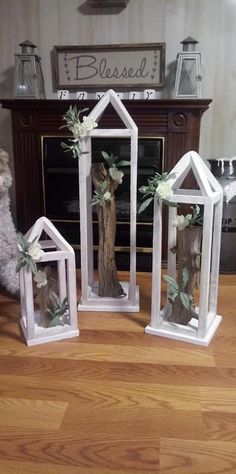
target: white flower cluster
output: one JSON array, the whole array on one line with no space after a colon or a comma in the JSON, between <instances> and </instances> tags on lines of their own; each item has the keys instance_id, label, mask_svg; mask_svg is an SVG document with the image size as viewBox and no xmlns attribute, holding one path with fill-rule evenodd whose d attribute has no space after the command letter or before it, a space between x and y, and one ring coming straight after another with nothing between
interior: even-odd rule
<instances>
[{"instance_id":1,"label":"white flower cluster","mask_svg":"<svg viewBox=\"0 0 236 474\"><path fill-rule=\"evenodd\" d=\"M44 251L42 249L40 244L36 242L33 242L30 246L28 250L28 253L33 260L36 261L40 260L43 256L44 255Z\"/></svg>"},{"instance_id":2,"label":"white flower cluster","mask_svg":"<svg viewBox=\"0 0 236 474\"><path fill-rule=\"evenodd\" d=\"M118 184L121 184L123 179L124 174L122 170L121 172L118 168L115 167L114 169L113 167L109 169L110 174L113 180L118 182Z\"/></svg>"},{"instance_id":3,"label":"white flower cluster","mask_svg":"<svg viewBox=\"0 0 236 474\"><path fill-rule=\"evenodd\" d=\"M186 227L188 227L190 222L192 219L192 214L187 214L186 216L182 215L178 215L176 218L174 225L178 228L179 231L183 231Z\"/></svg>"},{"instance_id":4,"label":"white flower cluster","mask_svg":"<svg viewBox=\"0 0 236 474\"><path fill-rule=\"evenodd\" d=\"M85 137L87 133L91 131L92 129L97 127L98 126L97 122L90 118L86 116L83 117L83 122L79 122L75 123L71 129L72 132L74 137L76 139Z\"/></svg>"},{"instance_id":5,"label":"white flower cluster","mask_svg":"<svg viewBox=\"0 0 236 474\"><path fill-rule=\"evenodd\" d=\"M31 242L29 246L26 253L30 256L32 260L37 261L41 259L44 255L44 251L42 250L41 245L37 242ZM20 252L25 252L25 248L24 250L21 244L18 244L18 248Z\"/></svg>"},{"instance_id":6,"label":"white flower cluster","mask_svg":"<svg viewBox=\"0 0 236 474\"><path fill-rule=\"evenodd\" d=\"M166 181L160 181L156 189L156 194L160 199L168 201L169 200L170 200L173 194L173 192L168 182Z\"/></svg>"},{"instance_id":7,"label":"white flower cluster","mask_svg":"<svg viewBox=\"0 0 236 474\"><path fill-rule=\"evenodd\" d=\"M107 202L111 200L111 193L108 191L106 191L103 196L104 200Z\"/></svg>"},{"instance_id":8,"label":"white flower cluster","mask_svg":"<svg viewBox=\"0 0 236 474\"><path fill-rule=\"evenodd\" d=\"M37 288L41 288L47 285L47 277L46 273L40 270L38 270L35 275L34 278L34 280L36 284Z\"/></svg>"}]
</instances>

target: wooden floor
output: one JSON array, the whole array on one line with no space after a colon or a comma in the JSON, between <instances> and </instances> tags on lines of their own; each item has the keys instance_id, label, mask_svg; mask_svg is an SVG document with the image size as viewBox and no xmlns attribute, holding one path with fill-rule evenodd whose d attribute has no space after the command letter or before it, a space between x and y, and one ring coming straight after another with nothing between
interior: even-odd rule
<instances>
[{"instance_id":1,"label":"wooden floor","mask_svg":"<svg viewBox=\"0 0 236 474\"><path fill-rule=\"evenodd\" d=\"M151 278L149 274L141 274L138 278L141 289L141 312L123 314L79 313L80 338L27 348L19 328L20 307L18 303L4 296L0 296L0 474L134 474L164 473L177 474L236 473L236 276L221 276L218 308L223 320L210 346L205 348L144 334L144 327L150 320L150 294Z\"/></svg>"}]
</instances>

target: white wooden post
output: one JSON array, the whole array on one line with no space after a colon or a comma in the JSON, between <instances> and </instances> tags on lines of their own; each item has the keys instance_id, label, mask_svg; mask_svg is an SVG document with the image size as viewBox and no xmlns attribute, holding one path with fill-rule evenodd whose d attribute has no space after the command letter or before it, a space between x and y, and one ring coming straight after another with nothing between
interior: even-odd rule
<instances>
[{"instance_id":1,"label":"white wooden post","mask_svg":"<svg viewBox=\"0 0 236 474\"><path fill-rule=\"evenodd\" d=\"M88 283L91 283L91 266L93 250L92 239L92 229L91 206L91 153L86 153L88 147L91 152L91 139L86 138L81 141L81 147L82 153L79 159L79 189L80 211L80 237L81 259L81 287L82 299L87 300L89 293Z\"/></svg>"},{"instance_id":2,"label":"white wooden post","mask_svg":"<svg viewBox=\"0 0 236 474\"><path fill-rule=\"evenodd\" d=\"M57 261L58 275L59 294L59 297L62 302L63 301L67 294L66 281L66 275L65 260L59 260Z\"/></svg>"},{"instance_id":3,"label":"white wooden post","mask_svg":"<svg viewBox=\"0 0 236 474\"><path fill-rule=\"evenodd\" d=\"M219 270L220 254L221 232L218 230L221 228L223 200L222 200L215 203L214 226L213 230L212 251L212 256L211 275L210 286L209 307L209 311L215 315L217 310L217 300L218 290Z\"/></svg>"},{"instance_id":4,"label":"white wooden post","mask_svg":"<svg viewBox=\"0 0 236 474\"><path fill-rule=\"evenodd\" d=\"M132 304L135 305L136 299L136 223L137 205L137 201L136 194L133 190L137 190L137 163L138 143L137 130L133 130L131 136L131 148L130 181L130 196L132 196L130 206L130 277L129 294L129 298Z\"/></svg>"},{"instance_id":5,"label":"white wooden post","mask_svg":"<svg viewBox=\"0 0 236 474\"><path fill-rule=\"evenodd\" d=\"M175 278L176 270L176 252L172 251L175 247L177 242L177 232L176 227L174 224L176 219L177 213L177 209L174 207L169 207L168 229L168 266L167 270L169 275Z\"/></svg>"},{"instance_id":6,"label":"white wooden post","mask_svg":"<svg viewBox=\"0 0 236 474\"><path fill-rule=\"evenodd\" d=\"M152 273L152 289L151 312L151 320L150 325L145 328L146 333L152 333L152 328L157 328L160 324L161 295L161 282L162 276L161 272L162 258L162 203L158 199L154 199L154 210L153 233L153 250Z\"/></svg>"},{"instance_id":7,"label":"white wooden post","mask_svg":"<svg viewBox=\"0 0 236 474\"><path fill-rule=\"evenodd\" d=\"M76 287L76 274L75 259L73 255L69 255L68 257L67 264L67 273L68 283L67 288L68 296L68 300L70 311L70 322L72 330L76 331L77 329L77 300L76 296L77 292Z\"/></svg>"},{"instance_id":8,"label":"white wooden post","mask_svg":"<svg viewBox=\"0 0 236 474\"><path fill-rule=\"evenodd\" d=\"M213 203L208 199L204 208L203 230L202 245L201 269L200 288L200 299L199 308L198 331L198 337L204 338L206 334L207 326L207 319L209 304L209 296L210 274L211 262L212 254L211 250L212 246L212 237L213 215Z\"/></svg>"},{"instance_id":9,"label":"white wooden post","mask_svg":"<svg viewBox=\"0 0 236 474\"><path fill-rule=\"evenodd\" d=\"M24 268L23 270L24 274L25 295L26 309L26 330L27 338L30 340L34 338L34 313L35 315L34 309L33 290L32 277L32 273Z\"/></svg>"}]
</instances>

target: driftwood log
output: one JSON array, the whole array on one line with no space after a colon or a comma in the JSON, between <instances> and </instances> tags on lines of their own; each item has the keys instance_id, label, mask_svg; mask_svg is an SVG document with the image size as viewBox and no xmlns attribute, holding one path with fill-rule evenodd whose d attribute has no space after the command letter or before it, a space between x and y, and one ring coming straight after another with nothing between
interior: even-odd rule
<instances>
[{"instance_id":1,"label":"driftwood log","mask_svg":"<svg viewBox=\"0 0 236 474\"><path fill-rule=\"evenodd\" d=\"M189 309L185 308L181 300L178 294L172 304L172 311L167 320L184 325L187 325L192 318L198 318L198 315L196 314L193 302L194 300L194 291L199 287L201 251L202 231L202 226L190 226L181 231L178 231L178 235L176 251L178 268L177 277L177 283L183 290L186 293L192 297L192 302L190 305ZM188 281L185 287L183 289L183 268L187 268L189 277Z\"/></svg>"},{"instance_id":2,"label":"driftwood log","mask_svg":"<svg viewBox=\"0 0 236 474\"><path fill-rule=\"evenodd\" d=\"M103 206L97 205L99 237L98 252L98 295L102 297L121 297L126 295L118 279L115 258L116 217L116 209L114 193L118 186L118 182L113 180L110 176L108 171L105 167L103 163L96 163L92 165L91 174L95 190L99 190L102 183L106 180L107 184L107 189L111 194L111 199Z\"/></svg>"}]
</instances>

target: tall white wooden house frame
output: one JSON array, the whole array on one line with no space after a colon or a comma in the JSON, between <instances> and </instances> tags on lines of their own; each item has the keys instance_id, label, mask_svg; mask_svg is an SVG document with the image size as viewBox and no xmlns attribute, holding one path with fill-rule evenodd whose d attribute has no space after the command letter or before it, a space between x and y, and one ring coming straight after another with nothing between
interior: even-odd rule
<instances>
[{"instance_id":1,"label":"tall white wooden house frame","mask_svg":"<svg viewBox=\"0 0 236 474\"><path fill-rule=\"evenodd\" d=\"M138 138L138 131L137 127L116 93L112 90L108 90L91 112L88 117L94 120L98 123L100 118L109 104L111 104L123 122L126 128L114 129L100 129L99 126L91 131L88 136L81 139L81 149L82 153L79 162L79 183L80 217L81 265L81 298L78 309L82 311L117 311L134 312L139 311L139 290L136 284L136 232L137 166ZM94 280L93 247L92 208L91 204L92 196L91 168L92 162L91 149L92 151L92 139L96 137L129 138L131 143L130 162L130 263L129 282L120 282L128 295L122 298L108 297L99 297L96 292L97 284Z\"/></svg>"},{"instance_id":2,"label":"tall white wooden house frame","mask_svg":"<svg viewBox=\"0 0 236 474\"><path fill-rule=\"evenodd\" d=\"M43 216L37 220L28 232L24 236L27 241L31 242L34 240L40 244L44 254L40 259L38 263L57 262L58 288L58 295L61 302L67 297L69 308L69 322L61 326L57 326L44 328L37 325L37 312L34 307L33 280L33 273L24 267L20 269L20 287L21 315L20 324L28 346L74 337L79 335L77 323L77 302L76 279L75 257L73 248L69 244L62 236L51 222L50 220ZM49 238L46 240L40 240L41 236L44 231Z\"/></svg>"},{"instance_id":3,"label":"tall white wooden house frame","mask_svg":"<svg viewBox=\"0 0 236 474\"><path fill-rule=\"evenodd\" d=\"M162 204L156 199L154 203L153 248L152 293L151 322L145 329L146 333L156 335L207 346L210 342L222 319L217 313L217 301L221 232L223 190L202 159L196 152L190 151L183 156L170 173L170 178L169 182L173 191L172 202L195 205L204 205L203 230L201 256L200 289L200 296L198 312L199 316L198 320L192 319L186 326L167 321L167 316L170 309L170 302L161 309L161 286L162 280L161 274L162 224ZM168 229L168 267L166 273L175 279L176 273L176 255L171 250L176 244L177 230L174 224L177 214L177 209L169 206ZM183 181L191 170L197 181L199 189L180 189Z\"/></svg>"}]
</instances>

